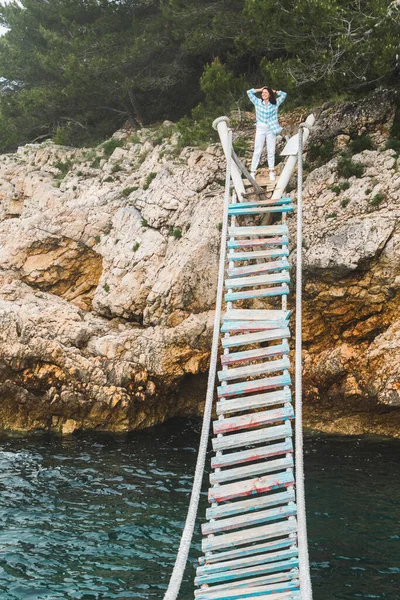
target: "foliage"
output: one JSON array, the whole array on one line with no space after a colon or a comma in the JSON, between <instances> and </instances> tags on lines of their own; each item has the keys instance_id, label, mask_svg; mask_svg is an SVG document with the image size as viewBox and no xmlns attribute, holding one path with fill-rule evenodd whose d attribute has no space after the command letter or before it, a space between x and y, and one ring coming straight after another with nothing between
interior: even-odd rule
<instances>
[{"instance_id":1,"label":"foliage","mask_svg":"<svg viewBox=\"0 0 400 600\"><path fill-rule=\"evenodd\" d=\"M350 149L353 154L356 154L361 152L365 150L369 150L373 149L373 144L371 139L369 135L365 135L359 136L354 139L350 142Z\"/></svg>"},{"instance_id":2,"label":"foliage","mask_svg":"<svg viewBox=\"0 0 400 600\"><path fill-rule=\"evenodd\" d=\"M377 193L370 201L370 205L375 207L379 206L381 202L385 199L385 195L382 193Z\"/></svg>"},{"instance_id":3,"label":"foliage","mask_svg":"<svg viewBox=\"0 0 400 600\"><path fill-rule=\"evenodd\" d=\"M139 190L138 186L131 186L122 190L122 195L126 197L128 197L132 192L137 190L138 188Z\"/></svg>"},{"instance_id":4,"label":"foliage","mask_svg":"<svg viewBox=\"0 0 400 600\"><path fill-rule=\"evenodd\" d=\"M153 172L150 172L147 176L145 182L145 183L143 186L143 190L147 190L149 187L154 178L156 177L157 173Z\"/></svg>"},{"instance_id":5,"label":"foliage","mask_svg":"<svg viewBox=\"0 0 400 600\"><path fill-rule=\"evenodd\" d=\"M340 176L347 178L354 176L357 178L361 177L365 170L364 164L354 161L352 161L350 157L343 156L338 159L337 171Z\"/></svg>"},{"instance_id":6,"label":"foliage","mask_svg":"<svg viewBox=\"0 0 400 600\"><path fill-rule=\"evenodd\" d=\"M12 149L19 144L53 137L57 144L72 146L96 145L110 135L127 120L136 127L166 120L180 120L181 145L208 143L216 138L211 125L213 119L234 109L250 107L245 92L247 88L268 84L290 92L283 107L332 97L359 94L379 86L399 86L400 11L398 3L387 0L297 0L135 0L19 0L0 5L0 22L9 30L0 39L0 151ZM165 134L159 134L153 142L160 144ZM398 140L399 134L393 130L391 137ZM325 160L323 147L318 161Z\"/></svg>"},{"instance_id":7,"label":"foliage","mask_svg":"<svg viewBox=\"0 0 400 600\"><path fill-rule=\"evenodd\" d=\"M140 243L139 242L135 242L135 243L132 248L132 251L135 252L137 251L140 246Z\"/></svg>"},{"instance_id":8,"label":"foliage","mask_svg":"<svg viewBox=\"0 0 400 600\"><path fill-rule=\"evenodd\" d=\"M346 197L341 200L341 204L342 208L346 208L347 206L350 202L350 198Z\"/></svg>"},{"instance_id":9,"label":"foliage","mask_svg":"<svg viewBox=\"0 0 400 600\"><path fill-rule=\"evenodd\" d=\"M116 148L119 147L123 146L123 141L115 138L111 138L111 139L105 142L102 146L104 155L109 158L113 153Z\"/></svg>"},{"instance_id":10,"label":"foliage","mask_svg":"<svg viewBox=\"0 0 400 600\"><path fill-rule=\"evenodd\" d=\"M169 229L169 235L173 236L174 238L179 239L182 237L182 230L179 228L174 228L172 225Z\"/></svg>"},{"instance_id":11,"label":"foliage","mask_svg":"<svg viewBox=\"0 0 400 600\"><path fill-rule=\"evenodd\" d=\"M328 162L333 158L334 152L334 144L333 140L328 140L320 145L314 144L310 145L307 151L307 161L315 164L316 165L320 166Z\"/></svg>"}]
</instances>

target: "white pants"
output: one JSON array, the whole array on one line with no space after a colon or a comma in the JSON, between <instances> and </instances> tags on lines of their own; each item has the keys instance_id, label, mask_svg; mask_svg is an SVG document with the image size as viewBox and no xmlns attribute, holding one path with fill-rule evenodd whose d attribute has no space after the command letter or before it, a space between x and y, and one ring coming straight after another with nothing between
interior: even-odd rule
<instances>
[{"instance_id":1,"label":"white pants","mask_svg":"<svg viewBox=\"0 0 400 600\"><path fill-rule=\"evenodd\" d=\"M256 128L254 151L252 160L251 171L255 171L257 169L265 142L266 142L267 148L268 165L269 169L274 169L275 163L276 134L269 129L267 125L259 124Z\"/></svg>"}]
</instances>

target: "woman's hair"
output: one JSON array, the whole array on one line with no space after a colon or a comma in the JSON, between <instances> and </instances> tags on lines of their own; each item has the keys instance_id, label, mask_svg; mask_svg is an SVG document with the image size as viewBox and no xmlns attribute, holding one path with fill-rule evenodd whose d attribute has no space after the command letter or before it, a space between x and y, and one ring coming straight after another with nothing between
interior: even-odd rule
<instances>
[{"instance_id":1,"label":"woman's hair","mask_svg":"<svg viewBox=\"0 0 400 600\"><path fill-rule=\"evenodd\" d=\"M265 88L269 93L269 102L271 102L271 104L276 105L276 97L274 92L270 87L266 86L264 86L261 91L262 92Z\"/></svg>"}]
</instances>

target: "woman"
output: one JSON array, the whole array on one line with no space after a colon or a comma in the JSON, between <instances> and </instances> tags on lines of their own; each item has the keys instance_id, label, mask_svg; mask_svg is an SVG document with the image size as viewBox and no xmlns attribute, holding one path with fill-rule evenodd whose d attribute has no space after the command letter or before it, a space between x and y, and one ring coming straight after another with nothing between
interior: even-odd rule
<instances>
[{"instance_id":1,"label":"woman","mask_svg":"<svg viewBox=\"0 0 400 600\"><path fill-rule=\"evenodd\" d=\"M254 179L265 141L267 145L267 150L269 174L270 180L275 181L275 157L276 135L283 130L278 121L278 108L287 96L286 92L273 90L267 86L257 89L251 89L247 91L248 96L251 102L255 105L256 115L256 130L254 150L251 168L251 174ZM255 95L261 91L261 99Z\"/></svg>"}]
</instances>

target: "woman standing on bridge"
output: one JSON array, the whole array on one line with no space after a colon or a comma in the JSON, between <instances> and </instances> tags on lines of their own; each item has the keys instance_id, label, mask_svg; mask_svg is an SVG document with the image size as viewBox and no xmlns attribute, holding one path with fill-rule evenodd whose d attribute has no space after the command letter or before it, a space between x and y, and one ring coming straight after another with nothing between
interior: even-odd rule
<instances>
[{"instance_id":1,"label":"woman standing on bridge","mask_svg":"<svg viewBox=\"0 0 400 600\"><path fill-rule=\"evenodd\" d=\"M251 167L251 174L254 179L265 141L267 146L267 150L268 164L270 180L275 181L275 157L276 135L283 130L278 121L278 108L286 98L287 94L282 91L276 91L267 86L257 89L251 89L246 92L251 102L255 105L256 115L256 130L254 150ZM261 99L255 95L261 91Z\"/></svg>"}]
</instances>

